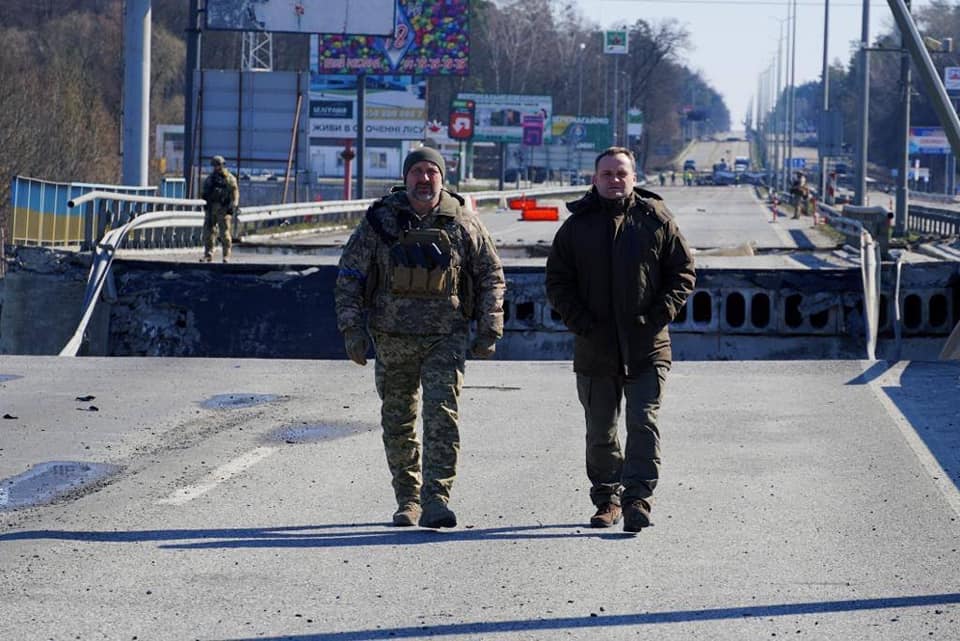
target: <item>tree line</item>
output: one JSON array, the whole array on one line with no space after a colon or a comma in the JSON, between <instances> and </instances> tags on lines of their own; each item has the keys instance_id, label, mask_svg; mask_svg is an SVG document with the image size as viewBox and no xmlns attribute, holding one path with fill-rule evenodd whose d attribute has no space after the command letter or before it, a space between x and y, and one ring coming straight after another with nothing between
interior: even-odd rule
<instances>
[{"instance_id":1,"label":"tree line","mask_svg":"<svg viewBox=\"0 0 960 641\"><path fill-rule=\"evenodd\" d=\"M701 115L705 133L729 129L729 113L719 93L683 63L691 41L685 28L675 21L616 25L629 30L629 53L618 60L616 77L609 56L602 53L602 27L583 16L573 4L557 0L476 0L470 4L470 75L429 78L428 119L446 121L451 99L460 92L552 95L556 114L610 116L615 82L623 110L630 106L643 110L646 132L637 151L647 164L666 162L669 153L682 142L684 121L690 111ZM116 183L120 181L123 77L123 0L4 0L5 11L0 12L0 77L4 78L4 91L0 93L0 224L7 226L10 206L10 177L20 175L59 181ZM182 0L152 0L150 136L152 141L156 124L183 123L188 4ZM208 69L238 69L241 63L241 34L228 32L203 32L200 65ZM309 36L277 33L274 39L274 68L278 70L307 70L309 62ZM151 185L160 179L155 166L151 168Z\"/></svg>"},{"instance_id":2,"label":"tree line","mask_svg":"<svg viewBox=\"0 0 960 641\"><path fill-rule=\"evenodd\" d=\"M900 136L903 128L901 116L900 37L894 27L877 35L870 47L875 49L870 58L869 143L868 147L869 173L881 183L894 183L889 171L898 165L900 158ZM839 111L842 115L844 148L852 155L861 118L860 83L856 50L852 49L846 63L837 58L829 67L828 96L831 110ZM960 45L960 5L947 0L934 0L929 4L914 11L914 17L921 34L939 40L953 36ZM823 85L819 80L798 86L795 92L798 138L803 139L820 123L823 100ZM942 126L914 67L912 78L910 125L916 127ZM960 54L932 51L931 57L942 80L945 67L960 66ZM930 167L934 185L942 189L945 156L930 156L923 159L922 165ZM773 113L778 115L786 112L786 91L778 97Z\"/></svg>"}]
</instances>

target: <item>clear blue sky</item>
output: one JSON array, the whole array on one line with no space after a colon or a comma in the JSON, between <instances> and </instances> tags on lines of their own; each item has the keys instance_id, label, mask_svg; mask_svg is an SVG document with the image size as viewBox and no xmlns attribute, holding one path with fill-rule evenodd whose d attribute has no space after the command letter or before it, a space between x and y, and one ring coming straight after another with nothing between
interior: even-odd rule
<instances>
[{"instance_id":1,"label":"clear blue sky","mask_svg":"<svg viewBox=\"0 0 960 641\"><path fill-rule=\"evenodd\" d=\"M751 97L757 94L759 75L775 61L782 20L785 34L787 28L788 0L576 0L584 16L604 28L625 23L629 25L641 18L654 23L673 18L686 27L691 35L692 48L683 55L688 66L701 72L711 86L724 97L735 129L741 129ZM821 78L823 48L824 0L798 0L797 17L796 79L798 85ZM849 60L851 41L860 41L863 0L830 0L829 53L831 63L839 58L845 63ZM870 5L872 38L891 29L893 20L887 1L873 0ZM929 4L928 0L913 0L913 9ZM786 58L786 36L784 46Z\"/></svg>"}]
</instances>

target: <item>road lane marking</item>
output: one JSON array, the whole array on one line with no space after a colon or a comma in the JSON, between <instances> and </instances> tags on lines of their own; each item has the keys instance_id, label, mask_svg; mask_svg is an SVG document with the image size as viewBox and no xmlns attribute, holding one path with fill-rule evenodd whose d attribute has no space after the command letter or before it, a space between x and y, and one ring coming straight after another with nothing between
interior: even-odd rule
<instances>
[{"instance_id":1,"label":"road lane marking","mask_svg":"<svg viewBox=\"0 0 960 641\"><path fill-rule=\"evenodd\" d=\"M177 489L165 498L159 500L157 504L181 505L201 496L218 485L243 472L274 453L278 449L274 447L258 447L232 460L217 468L198 483Z\"/></svg>"},{"instance_id":2,"label":"road lane marking","mask_svg":"<svg viewBox=\"0 0 960 641\"><path fill-rule=\"evenodd\" d=\"M868 383L875 396L896 424L904 438L915 454L937 488L959 518L960 516L960 492L949 474L945 471L911 423L884 391L884 387L901 387L900 378L911 361L899 361L894 363L881 375Z\"/></svg>"}]
</instances>

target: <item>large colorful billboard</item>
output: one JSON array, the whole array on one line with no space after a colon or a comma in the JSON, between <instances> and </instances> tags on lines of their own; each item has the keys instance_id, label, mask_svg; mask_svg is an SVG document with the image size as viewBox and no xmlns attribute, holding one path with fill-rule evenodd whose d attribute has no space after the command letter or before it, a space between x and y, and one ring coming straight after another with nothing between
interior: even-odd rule
<instances>
[{"instance_id":1,"label":"large colorful billboard","mask_svg":"<svg viewBox=\"0 0 960 641\"><path fill-rule=\"evenodd\" d=\"M365 34L388 36L394 32L395 0L207 0L205 9L206 29L217 30L314 33Z\"/></svg>"},{"instance_id":2,"label":"large colorful billboard","mask_svg":"<svg viewBox=\"0 0 960 641\"><path fill-rule=\"evenodd\" d=\"M548 143L552 141L552 96L536 95L460 93L457 98L461 100L473 100L475 105L474 141L519 143L524 141L524 116L528 117L527 135L529 135L530 116L539 117L542 128L542 136L541 143Z\"/></svg>"},{"instance_id":3,"label":"large colorful billboard","mask_svg":"<svg viewBox=\"0 0 960 641\"><path fill-rule=\"evenodd\" d=\"M469 0L396 0L396 19L392 37L349 35L322 35L317 38L318 46L317 66L311 68L318 74L393 74L418 75L467 75L469 47Z\"/></svg>"}]
</instances>

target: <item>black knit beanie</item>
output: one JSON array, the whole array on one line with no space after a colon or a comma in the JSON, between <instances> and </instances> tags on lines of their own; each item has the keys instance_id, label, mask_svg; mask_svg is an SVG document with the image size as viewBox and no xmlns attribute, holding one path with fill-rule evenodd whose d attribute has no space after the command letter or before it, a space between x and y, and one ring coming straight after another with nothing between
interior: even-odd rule
<instances>
[{"instance_id":1,"label":"black knit beanie","mask_svg":"<svg viewBox=\"0 0 960 641\"><path fill-rule=\"evenodd\" d=\"M412 151L406 156L403 166L403 178L406 179L407 174L412 166L421 161L428 161L436 165L440 170L442 176L445 175L445 162L442 155L435 149L428 147L421 147Z\"/></svg>"}]
</instances>

